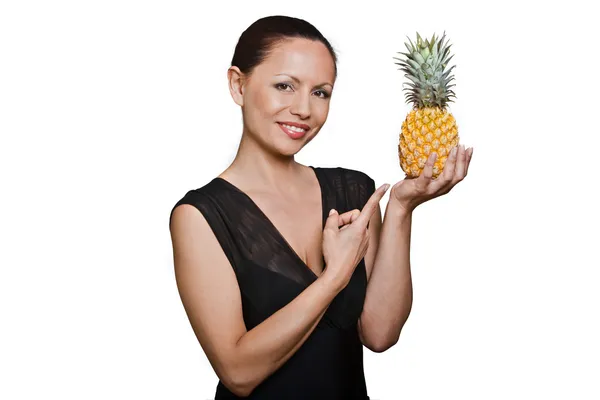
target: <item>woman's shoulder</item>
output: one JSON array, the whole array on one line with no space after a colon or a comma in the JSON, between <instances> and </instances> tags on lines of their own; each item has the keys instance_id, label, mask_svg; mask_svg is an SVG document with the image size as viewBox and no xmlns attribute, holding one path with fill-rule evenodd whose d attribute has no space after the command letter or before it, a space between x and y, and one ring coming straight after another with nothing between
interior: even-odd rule
<instances>
[{"instance_id":1,"label":"woman's shoulder","mask_svg":"<svg viewBox=\"0 0 600 400\"><path fill-rule=\"evenodd\" d=\"M206 212L211 209L214 202L214 198L219 196L218 192L223 190L223 187L219 185L218 178L216 177L199 187L185 190L178 195L171 206L169 221L170 223L175 208L183 204L188 204L193 206L204 212Z\"/></svg>"},{"instance_id":2,"label":"woman's shoulder","mask_svg":"<svg viewBox=\"0 0 600 400\"><path fill-rule=\"evenodd\" d=\"M214 182L216 178L206 183L202 186L196 188L192 188L184 189L184 191L179 193L176 198L175 206L179 204L184 201L196 200L198 201L202 200L202 198L206 197L209 193L215 190Z\"/></svg>"},{"instance_id":3,"label":"woman's shoulder","mask_svg":"<svg viewBox=\"0 0 600 400\"><path fill-rule=\"evenodd\" d=\"M370 186L374 186L375 183L373 178L366 172L362 170L354 168L350 168L345 166L332 166L328 167L315 167L324 173L332 178L340 178L347 182L364 185Z\"/></svg>"}]
</instances>

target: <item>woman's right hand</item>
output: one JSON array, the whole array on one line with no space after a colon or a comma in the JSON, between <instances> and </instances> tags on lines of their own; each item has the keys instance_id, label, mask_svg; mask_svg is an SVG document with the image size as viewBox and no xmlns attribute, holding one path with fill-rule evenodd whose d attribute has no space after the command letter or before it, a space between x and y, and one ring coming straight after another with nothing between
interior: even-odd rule
<instances>
[{"instance_id":1,"label":"woman's right hand","mask_svg":"<svg viewBox=\"0 0 600 400\"><path fill-rule=\"evenodd\" d=\"M361 211L355 209L340 215L336 210L331 210L324 227L322 248L326 266L322 276L335 282L343 289L349 282L357 265L364 257L368 247L370 234L367 225L375 211L380 201L390 185L385 183L375 191L366 203Z\"/></svg>"}]
</instances>

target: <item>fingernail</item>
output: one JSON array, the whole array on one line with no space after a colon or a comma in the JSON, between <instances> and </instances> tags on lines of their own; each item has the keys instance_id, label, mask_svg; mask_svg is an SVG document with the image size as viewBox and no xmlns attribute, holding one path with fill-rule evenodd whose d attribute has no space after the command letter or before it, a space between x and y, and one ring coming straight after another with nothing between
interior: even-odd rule
<instances>
[{"instance_id":1,"label":"fingernail","mask_svg":"<svg viewBox=\"0 0 600 400\"><path fill-rule=\"evenodd\" d=\"M329 215L330 217L333 213L334 215L335 209L331 209L329 213Z\"/></svg>"},{"instance_id":2,"label":"fingernail","mask_svg":"<svg viewBox=\"0 0 600 400\"><path fill-rule=\"evenodd\" d=\"M384 192L387 191L390 186L390 184L385 184L384 188Z\"/></svg>"}]
</instances>

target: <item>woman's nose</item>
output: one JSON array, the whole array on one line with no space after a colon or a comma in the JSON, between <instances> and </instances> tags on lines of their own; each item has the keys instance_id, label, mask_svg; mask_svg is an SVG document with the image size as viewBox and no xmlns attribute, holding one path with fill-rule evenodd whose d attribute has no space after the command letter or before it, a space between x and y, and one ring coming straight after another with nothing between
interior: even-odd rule
<instances>
[{"instance_id":1,"label":"woman's nose","mask_svg":"<svg viewBox=\"0 0 600 400\"><path fill-rule=\"evenodd\" d=\"M297 93L294 97L293 102L291 106L291 112L304 118L310 116L310 95L305 94L301 93Z\"/></svg>"}]
</instances>

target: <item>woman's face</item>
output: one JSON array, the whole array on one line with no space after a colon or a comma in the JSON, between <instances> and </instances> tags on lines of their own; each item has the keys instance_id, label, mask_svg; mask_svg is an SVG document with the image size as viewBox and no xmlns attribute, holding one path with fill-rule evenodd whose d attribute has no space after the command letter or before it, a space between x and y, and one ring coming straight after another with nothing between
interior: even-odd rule
<instances>
[{"instance_id":1,"label":"woman's face","mask_svg":"<svg viewBox=\"0 0 600 400\"><path fill-rule=\"evenodd\" d=\"M247 132L267 146L275 148L280 154L293 155L314 138L326 121L335 78L335 67L333 59L325 45L320 42L300 38L283 41L275 47L264 62L257 66L248 80L242 86L235 101L243 107L244 123ZM284 127L285 123L302 125L305 129L300 131L296 128Z\"/></svg>"}]
</instances>

